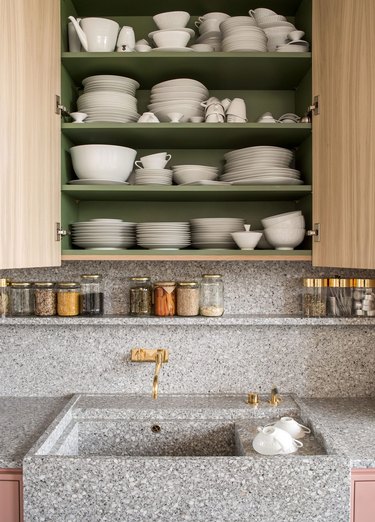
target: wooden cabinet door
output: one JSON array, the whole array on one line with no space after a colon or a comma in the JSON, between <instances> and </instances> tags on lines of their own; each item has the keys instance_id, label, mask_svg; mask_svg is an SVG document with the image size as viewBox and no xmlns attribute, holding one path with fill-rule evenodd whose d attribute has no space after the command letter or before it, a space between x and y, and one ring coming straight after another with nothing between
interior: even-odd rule
<instances>
[{"instance_id":1,"label":"wooden cabinet door","mask_svg":"<svg viewBox=\"0 0 375 522\"><path fill-rule=\"evenodd\" d=\"M313 0L313 96L319 96L320 114L313 117L313 222L320 223L321 235L320 242L313 242L313 265L326 266L351 268L375 268L375 33L373 29L375 17L375 0Z\"/></svg>"},{"instance_id":2,"label":"wooden cabinet door","mask_svg":"<svg viewBox=\"0 0 375 522\"><path fill-rule=\"evenodd\" d=\"M352 495L351 518L351 522L374 522L375 518L375 470L359 470L352 473Z\"/></svg>"},{"instance_id":3,"label":"wooden cabinet door","mask_svg":"<svg viewBox=\"0 0 375 522\"><path fill-rule=\"evenodd\" d=\"M22 499L22 476L21 472L10 470L7 472L0 472L0 522L22 522L23 518Z\"/></svg>"},{"instance_id":4,"label":"wooden cabinet door","mask_svg":"<svg viewBox=\"0 0 375 522\"><path fill-rule=\"evenodd\" d=\"M60 221L60 118L55 112L55 95L60 94L60 0L0 0L0 197L0 268L34 267L59 265L61 257L60 243L55 240L55 223Z\"/></svg>"}]
</instances>

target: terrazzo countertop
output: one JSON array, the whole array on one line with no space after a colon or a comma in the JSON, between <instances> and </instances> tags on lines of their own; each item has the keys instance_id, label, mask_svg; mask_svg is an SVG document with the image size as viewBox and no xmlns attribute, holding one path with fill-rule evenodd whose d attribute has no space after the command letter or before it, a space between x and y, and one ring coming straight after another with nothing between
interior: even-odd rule
<instances>
[{"instance_id":1,"label":"terrazzo countertop","mask_svg":"<svg viewBox=\"0 0 375 522\"><path fill-rule=\"evenodd\" d=\"M46 429L68 401L68 398L58 397L0 397L0 468L20 468L24 457L31 447Z\"/></svg>"}]
</instances>

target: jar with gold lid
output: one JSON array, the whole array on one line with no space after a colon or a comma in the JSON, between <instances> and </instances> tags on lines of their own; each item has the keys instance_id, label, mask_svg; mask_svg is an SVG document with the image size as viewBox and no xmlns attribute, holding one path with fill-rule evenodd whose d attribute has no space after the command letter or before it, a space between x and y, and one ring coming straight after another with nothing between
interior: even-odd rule
<instances>
[{"instance_id":1,"label":"jar with gold lid","mask_svg":"<svg viewBox=\"0 0 375 522\"><path fill-rule=\"evenodd\" d=\"M330 278L328 281L328 298L327 302L328 306L328 315L332 317L350 317L352 313L353 285L353 279L349 278Z\"/></svg>"},{"instance_id":2,"label":"jar with gold lid","mask_svg":"<svg viewBox=\"0 0 375 522\"><path fill-rule=\"evenodd\" d=\"M179 282L177 285L177 316L191 317L199 315L200 299L200 287L199 283L195 281L196 282Z\"/></svg>"},{"instance_id":3,"label":"jar with gold lid","mask_svg":"<svg viewBox=\"0 0 375 522\"><path fill-rule=\"evenodd\" d=\"M0 318L5 317L8 315L9 311L9 306L8 285L8 280L1 277L0 282Z\"/></svg>"},{"instance_id":4,"label":"jar with gold lid","mask_svg":"<svg viewBox=\"0 0 375 522\"><path fill-rule=\"evenodd\" d=\"M354 279L353 286L353 315L359 317L375 317L375 279Z\"/></svg>"},{"instance_id":5,"label":"jar with gold lid","mask_svg":"<svg viewBox=\"0 0 375 522\"><path fill-rule=\"evenodd\" d=\"M57 290L57 313L59 316L66 317L76 316L79 315L80 305L80 284L76 282L62 282L58 283Z\"/></svg>"},{"instance_id":6,"label":"jar with gold lid","mask_svg":"<svg viewBox=\"0 0 375 522\"><path fill-rule=\"evenodd\" d=\"M10 311L11 315L16 316L28 316L32 315L34 311L33 294L33 287L32 283L28 282L12 282L10 286Z\"/></svg>"},{"instance_id":7,"label":"jar with gold lid","mask_svg":"<svg viewBox=\"0 0 375 522\"><path fill-rule=\"evenodd\" d=\"M223 315L224 311L224 285L221 274L206 274L202 276L200 302L200 315L208 317L219 317Z\"/></svg>"},{"instance_id":8,"label":"jar with gold lid","mask_svg":"<svg viewBox=\"0 0 375 522\"><path fill-rule=\"evenodd\" d=\"M56 295L55 284L52 282L36 282L34 285L34 312L36 316L52 316L56 315Z\"/></svg>"},{"instance_id":9,"label":"jar with gold lid","mask_svg":"<svg viewBox=\"0 0 375 522\"><path fill-rule=\"evenodd\" d=\"M154 312L156 316L162 317L175 316L176 312L176 283L169 281L162 281L154 284Z\"/></svg>"},{"instance_id":10,"label":"jar with gold lid","mask_svg":"<svg viewBox=\"0 0 375 522\"><path fill-rule=\"evenodd\" d=\"M102 276L98 274L81 274L80 291L80 315L89 316L100 316L104 314L104 293L102 285Z\"/></svg>"},{"instance_id":11,"label":"jar with gold lid","mask_svg":"<svg viewBox=\"0 0 375 522\"><path fill-rule=\"evenodd\" d=\"M129 301L130 315L135 316L150 316L152 313L152 286L151 281L149 277L130 277Z\"/></svg>"},{"instance_id":12,"label":"jar with gold lid","mask_svg":"<svg viewBox=\"0 0 375 522\"><path fill-rule=\"evenodd\" d=\"M324 317L327 313L327 292L328 280L325 278L304 278L303 283L302 308L302 312L305 317Z\"/></svg>"}]
</instances>

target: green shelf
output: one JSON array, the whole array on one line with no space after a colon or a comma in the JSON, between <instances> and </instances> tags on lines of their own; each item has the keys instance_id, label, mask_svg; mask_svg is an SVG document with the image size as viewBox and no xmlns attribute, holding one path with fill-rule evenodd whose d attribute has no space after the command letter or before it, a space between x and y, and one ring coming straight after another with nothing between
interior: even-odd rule
<instances>
[{"instance_id":1,"label":"green shelf","mask_svg":"<svg viewBox=\"0 0 375 522\"><path fill-rule=\"evenodd\" d=\"M240 201L294 201L311 194L312 189L311 185L293 186L282 185L232 186L159 186L146 185L132 186L104 185L63 185L62 193L78 201L140 201L197 202L210 201L217 202Z\"/></svg>"},{"instance_id":2,"label":"green shelf","mask_svg":"<svg viewBox=\"0 0 375 522\"><path fill-rule=\"evenodd\" d=\"M139 81L142 89L149 89L154 85L165 80L182 77L193 78L201 82L209 89L248 89L288 90L297 88L303 78L311 67L311 53L251 53L221 52L199 53L195 52L187 53L166 52L132 53L70 53L64 52L62 56L62 64L75 82L79 85L84 77L93 75L104 74L113 74L129 76Z\"/></svg>"},{"instance_id":3,"label":"green shelf","mask_svg":"<svg viewBox=\"0 0 375 522\"><path fill-rule=\"evenodd\" d=\"M221 148L225 149L261 145L276 145L291 148L299 146L311 133L311 124L260 124L256 123L240 124L194 124L190 123L182 124L161 123L147 124L130 123L126 124L110 123L90 123L86 124L62 123L62 132L76 145L95 143L124 145L136 148L191 148L198 149Z\"/></svg>"}]
</instances>

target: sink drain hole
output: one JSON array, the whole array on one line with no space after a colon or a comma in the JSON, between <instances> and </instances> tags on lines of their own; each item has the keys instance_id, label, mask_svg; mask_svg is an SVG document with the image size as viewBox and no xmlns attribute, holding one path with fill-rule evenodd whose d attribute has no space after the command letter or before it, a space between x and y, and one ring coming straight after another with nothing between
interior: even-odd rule
<instances>
[{"instance_id":1,"label":"sink drain hole","mask_svg":"<svg viewBox=\"0 0 375 522\"><path fill-rule=\"evenodd\" d=\"M154 433L159 433L161 431L161 427L158 425L154 425L151 427L151 431Z\"/></svg>"}]
</instances>

